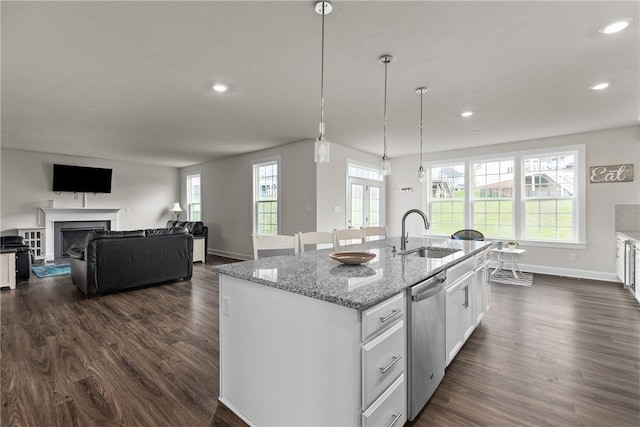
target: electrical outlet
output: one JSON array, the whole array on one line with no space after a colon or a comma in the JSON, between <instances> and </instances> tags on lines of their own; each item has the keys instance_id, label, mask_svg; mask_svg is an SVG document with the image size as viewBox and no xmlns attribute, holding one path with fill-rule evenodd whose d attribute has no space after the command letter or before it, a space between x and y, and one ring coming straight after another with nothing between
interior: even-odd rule
<instances>
[{"instance_id":1,"label":"electrical outlet","mask_svg":"<svg viewBox=\"0 0 640 427\"><path fill-rule=\"evenodd\" d=\"M223 300L223 314L230 317L230 297L224 297Z\"/></svg>"},{"instance_id":2,"label":"electrical outlet","mask_svg":"<svg viewBox=\"0 0 640 427\"><path fill-rule=\"evenodd\" d=\"M573 253L570 256L570 260L573 261L577 261L577 254Z\"/></svg>"}]
</instances>

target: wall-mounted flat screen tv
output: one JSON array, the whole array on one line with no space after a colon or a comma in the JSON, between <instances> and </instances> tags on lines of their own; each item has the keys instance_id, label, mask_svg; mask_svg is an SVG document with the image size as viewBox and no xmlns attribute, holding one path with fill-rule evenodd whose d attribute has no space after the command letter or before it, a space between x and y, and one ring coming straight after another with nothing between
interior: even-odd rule
<instances>
[{"instance_id":1,"label":"wall-mounted flat screen tv","mask_svg":"<svg viewBox=\"0 0 640 427\"><path fill-rule=\"evenodd\" d=\"M60 192L102 193L111 193L112 169L98 168L67 165L53 164L53 192Z\"/></svg>"}]
</instances>

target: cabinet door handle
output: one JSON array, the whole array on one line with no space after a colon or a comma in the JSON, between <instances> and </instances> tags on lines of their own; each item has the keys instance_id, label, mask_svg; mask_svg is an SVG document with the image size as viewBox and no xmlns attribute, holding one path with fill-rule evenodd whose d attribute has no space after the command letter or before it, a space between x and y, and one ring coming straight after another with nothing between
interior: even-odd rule
<instances>
[{"instance_id":1,"label":"cabinet door handle","mask_svg":"<svg viewBox=\"0 0 640 427\"><path fill-rule=\"evenodd\" d=\"M403 310L399 309L394 309L396 310L392 310L392 311L389 315L382 317L379 318L381 323L383 323L387 321L392 318L398 314Z\"/></svg>"},{"instance_id":2,"label":"cabinet door handle","mask_svg":"<svg viewBox=\"0 0 640 427\"><path fill-rule=\"evenodd\" d=\"M402 416L402 412L397 413L399 414L393 414L392 412L392 416L394 416L394 418L388 426L389 427L393 427L395 424L400 418Z\"/></svg>"},{"instance_id":3,"label":"cabinet door handle","mask_svg":"<svg viewBox=\"0 0 640 427\"><path fill-rule=\"evenodd\" d=\"M469 292L468 285L464 287L465 296L465 300L463 304L462 304L464 308L468 308L469 304Z\"/></svg>"},{"instance_id":4,"label":"cabinet door handle","mask_svg":"<svg viewBox=\"0 0 640 427\"><path fill-rule=\"evenodd\" d=\"M386 367L382 368L383 367L380 368L381 374L385 374L391 367L399 361L402 357L401 355L397 356L393 356L392 360Z\"/></svg>"}]
</instances>

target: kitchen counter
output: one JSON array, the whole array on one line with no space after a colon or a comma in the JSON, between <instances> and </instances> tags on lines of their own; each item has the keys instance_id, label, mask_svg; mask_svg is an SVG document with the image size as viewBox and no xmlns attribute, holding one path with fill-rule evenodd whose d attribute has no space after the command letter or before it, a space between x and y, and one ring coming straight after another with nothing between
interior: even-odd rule
<instances>
[{"instance_id":1,"label":"kitchen counter","mask_svg":"<svg viewBox=\"0 0 640 427\"><path fill-rule=\"evenodd\" d=\"M213 269L222 274L347 307L359 310L365 310L399 293L404 289L424 280L457 263L472 256L488 246L491 242L454 240L446 238L410 238L406 250L427 246L459 249L459 251L442 258L423 258L413 254L399 255L400 237L337 248L305 252L295 256L279 256L218 266ZM376 258L360 266L344 265L330 258L329 254L338 251L364 251L376 254ZM393 245L397 251L393 252Z\"/></svg>"},{"instance_id":2,"label":"kitchen counter","mask_svg":"<svg viewBox=\"0 0 640 427\"><path fill-rule=\"evenodd\" d=\"M616 230L616 233L620 234L626 237L626 238L640 242L640 232L638 231L622 231Z\"/></svg>"}]
</instances>

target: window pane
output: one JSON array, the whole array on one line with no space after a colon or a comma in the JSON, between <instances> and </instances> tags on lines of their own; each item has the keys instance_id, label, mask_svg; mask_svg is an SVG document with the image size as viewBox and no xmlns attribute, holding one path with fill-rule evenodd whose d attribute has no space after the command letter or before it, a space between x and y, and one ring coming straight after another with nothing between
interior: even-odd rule
<instances>
[{"instance_id":1,"label":"window pane","mask_svg":"<svg viewBox=\"0 0 640 427\"><path fill-rule=\"evenodd\" d=\"M257 234L266 235L276 235L278 231L278 190L277 186L278 180L278 165L276 161L267 163L254 165L256 209L255 216L256 219L255 230Z\"/></svg>"},{"instance_id":2,"label":"window pane","mask_svg":"<svg viewBox=\"0 0 640 427\"><path fill-rule=\"evenodd\" d=\"M473 175L473 198L472 202L473 212L473 223L471 227L483 233L486 237L497 238L513 238L515 233L513 209L514 203L514 173L514 159L506 159L481 162L472 164Z\"/></svg>"},{"instance_id":3,"label":"window pane","mask_svg":"<svg viewBox=\"0 0 640 427\"><path fill-rule=\"evenodd\" d=\"M538 240L571 241L576 240L575 231L576 213L573 208L575 200L574 187L574 164L577 156L573 153L555 153L539 156L530 156L523 159L522 164L524 179L524 191L523 195L525 202L524 237Z\"/></svg>"},{"instance_id":4,"label":"window pane","mask_svg":"<svg viewBox=\"0 0 640 427\"><path fill-rule=\"evenodd\" d=\"M460 163L448 164L434 166L429 168L431 187L430 201L431 219L431 232L435 234L451 235L456 231L464 228L464 217L465 209L464 205L465 193L465 165Z\"/></svg>"}]
</instances>

